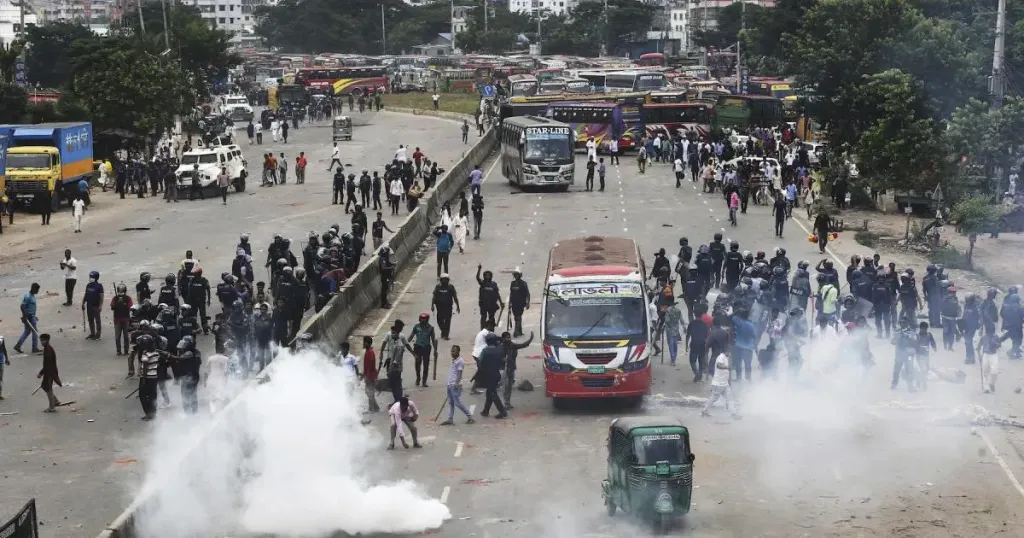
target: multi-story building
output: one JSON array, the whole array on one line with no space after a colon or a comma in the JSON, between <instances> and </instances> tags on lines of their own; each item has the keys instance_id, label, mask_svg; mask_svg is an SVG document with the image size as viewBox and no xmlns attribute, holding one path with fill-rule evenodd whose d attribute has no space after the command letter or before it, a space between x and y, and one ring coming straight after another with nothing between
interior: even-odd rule
<instances>
[{"instance_id":1,"label":"multi-story building","mask_svg":"<svg viewBox=\"0 0 1024 538\"><path fill-rule=\"evenodd\" d=\"M22 25L22 9L17 1L7 0L0 0L0 41L5 45L12 43L23 31ZM31 5L27 1L24 6L24 23L26 26L38 24L38 18Z\"/></svg>"},{"instance_id":2,"label":"multi-story building","mask_svg":"<svg viewBox=\"0 0 1024 538\"><path fill-rule=\"evenodd\" d=\"M522 13L532 15L539 11L549 13L555 15L562 15L576 6L580 0L509 0L508 4L510 12Z\"/></svg>"},{"instance_id":3,"label":"multi-story building","mask_svg":"<svg viewBox=\"0 0 1024 538\"><path fill-rule=\"evenodd\" d=\"M692 31L711 29L717 27L717 18L720 11L730 5L740 1L745 1L750 4L768 8L775 6L775 0L695 0L690 6L690 11L689 18Z\"/></svg>"},{"instance_id":4,"label":"multi-story building","mask_svg":"<svg viewBox=\"0 0 1024 538\"><path fill-rule=\"evenodd\" d=\"M115 17L115 10L119 14L116 3L110 0L50 0L45 2L39 2L35 4L37 14L41 22L77 22L93 24L105 24Z\"/></svg>"}]
</instances>

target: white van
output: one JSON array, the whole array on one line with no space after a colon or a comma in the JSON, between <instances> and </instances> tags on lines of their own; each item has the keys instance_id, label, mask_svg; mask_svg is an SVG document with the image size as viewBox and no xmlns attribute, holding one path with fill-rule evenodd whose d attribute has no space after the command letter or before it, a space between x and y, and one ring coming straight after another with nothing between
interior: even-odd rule
<instances>
[{"instance_id":1,"label":"white van","mask_svg":"<svg viewBox=\"0 0 1024 538\"><path fill-rule=\"evenodd\" d=\"M201 185L205 188L216 184L216 180L222 166L226 166L228 173L237 192L243 192L245 188L245 181L247 174L245 167L246 163L239 146L232 144L203 147L194 149L183 154L178 168L175 173L179 189L188 189L192 183L192 172L198 164Z\"/></svg>"}]
</instances>

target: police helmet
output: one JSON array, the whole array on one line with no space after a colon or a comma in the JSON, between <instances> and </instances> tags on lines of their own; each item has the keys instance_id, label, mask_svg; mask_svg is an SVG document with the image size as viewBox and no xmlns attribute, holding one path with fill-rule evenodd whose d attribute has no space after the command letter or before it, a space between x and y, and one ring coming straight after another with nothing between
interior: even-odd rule
<instances>
[{"instance_id":1,"label":"police helmet","mask_svg":"<svg viewBox=\"0 0 1024 538\"><path fill-rule=\"evenodd\" d=\"M276 263L279 267L283 267L287 265L288 263L286 259L284 258L279 258Z\"/></svg>"},{"instance_id":2,"label":"police helmet","mask_svg":"<svg viewBox=\"0 0 1024 538\"><path fill-rule=\"evenodd\" d=\"M825 260L825 261L823 265L825 269L829 270L833 269L833 264L831 260Z\"/></svg>"},{"instance_id":3,"label":"police helmet","mask_svg":"<svg viewBox=\"0 0 1024 538\"><path fill-rule=\"evenodd\" d=\"M127 292L127 288L125 284L123 283L119 283L115 288L115 293L118 295L125 295Z\"/></svg>"},{"instance_id":4,"label":"police helmet","mask_svg":"<svg viewBox=\"0 0 1024 538\"><path fill-rule=\"evenodd\" d=\"M293 272L293 268L290 266L287 265L282 269L284 273L291 273Z\"/></svg>"},{"instance_id":5,"label":"police helmet","mask_svg":"<svg viewBox=\"0 0 1024 538\"><path fill-rule=\"evenodd\" d=\"M141 312L141 305L137 304L133 304L130 308L130 314L135 315L139 315Z\"/></svg>"},{"instance_id":6,"label":"police helmet","mask_svg":"<svg viewBox=\"0 0 1024 538\"><path fill-rule=\"evenodd\" d=\"M168 309L169 307L170 306L165 303L159 303L158 305L158 309L162 311Z\"/></svg>"},{"instance_id":7,"label":"police helmet","mask_svg":"<svg viewBox=\"0 0 1024 538\"><path fill-rule=\"evenodd\" d=\"M939 285L941 289L945 289L951 286L952 282L948 279L944 279L939 282Z\"/></svg>"},{"instance_id":8,"label":"police helmet","mask_svg":"<svg viewBox=\"0 0 1024 538\"><path fill-rule=\"evenodd\" d=\"M745 262L749 264L753 264L754 258L753 254L749 251L744 251L743 256Z\"/></svg>"},{"instance_id":9,"label":"police helmet","mask_svg":"<svg viewBox=\"0 0 1024 538\"><path fill-rule=\"evenodd\" d=\"M937 269L936 265L932 264L927 264L926 269L927 273L935 273Z\"/></svg>"},{"instance_id":10,"label":"police helmet","mask_svg":"<svg viewBox=\"0 0 1024 538\"><path fill-rule=\"evenodd\" d=\"M193 348L195 344L193 336L185 335L187 336L182 337L178 345L178 349L188 349Z\"/></svg>"},{"instance_id":11,"label":"police helmet","mask_svg":"<svg viewBox=\"0 0 1024 538\"><path fill-rule=\"evenodd\" d=\"M100 276L100 272L94 270L89 272L89 278L98 280Z\"/></svg>"},{"instance_id":12,"label":"police helmet","mask_svg":"<svg viewBox=\"0 0 1024 538\"><path fill-rule=\"evenodd\" d=\"M143 282L147 282L151 279L151 274L148 272L142 272L140 275L140 280Z\"/></svg>"},{"instance_id":13,"label":"police helmet","mask_svg":"<svg viewBox=\"0 0 1024 538\"><path fill-rule=\"evenodd\" d=\"M450 275L447 273L440 273L442 274L438 277L442 280L446 280L450 279Z\"/></svg>"},{"instance_id":14,"label":"police helmet","mask_svg":"<svg viewBox=\"0 0 1024 538\"><path fill-rule=\"evenodd\" d=\"M314 231L310 231L308 235L308 239L311 241L316 241L318 237L317 233Z\"/></svg>"},{"instance_id":15,"label":"police helmet","mask_svg":"<svg viewBox=\"0 0 1024 538\"><path fill-rule=\"evenodd\" d=\"M816 279L819 285L823 285L828 282L827 281L827 277L825 274L819 273L818 273L816 277Z\"/></svg>"},{"instance_id":16,"label":"police helmet","mask_svg":"<svg viewBox=\"0 0 1024 538\"><path fill-rule=\"evenodd\" d=\"M235 277L229 274L225 277L224 282L232 286L235 282Z\"/></svg>"},{"instance_id":17,"label":"police helmet","mask_svg":"<svg viewBox=\"0 0 1024 538\"><path fill-rule=\"evenodd\" d=\"M965 304L972 304L976 302L977 298L977 296L973 293L967 293L964 298Z\"/></svg>"},{"instance_id":18,"label":"police helmet","mask_svg":"<svg viewBox=\"0 0 1024 538\"><path fill-rule=\"evenodd\" d=\"M714 233L713 237L715 241L721 241L723 237L723 235L719 232L715 232L717 233Z\"/></svg>"},{"instance_id":19,"label":"police helmet","mask_svg":"<svg viewBox=\"0 0 1024 538\"><path fill-rule=\"evenodd\" d=\"M173 273L168 273L165 277L165 281L167 285L174 285L176 281L176 277Z\"/></svg>"},{"instance_id":20,"label":"police helmet","mask_svg":"<svg viewBox=\"0 0 1024 538\"><path fill-rule=\"evenodd\" d=\"M731 241L730 246L730 251L734 252L738 252L740 246L738 242L734 240L735 241Z\"/></svg>"},{"instance_id":21,"label":"police helmet","mask_svg":"<svg viewBox=\"0 0 1024 538\"><path fill-rule=\"evenodd\" d=\"M848 307L851 306L856 303L856 298L851 294L847 294L843 299L843 305Z\"/></svg>"},{"instance_id":22,"label":"police helmet","mask_svg":"<svg viewBox=\"0 0 1024 538\"><path fill-rule=\"evenodd\" d=\"M1008 294L1017 294L1019 290L1018 291L1018 286L1014 285L1015 286L1010 286L1008 289Z\"/></svg>"},{"instance_id":23,"label":"police helmet","mask_svg":"<svg viewBox=\"0 0 1024 538\"><path fill-rule=\"evenodd\" d=\"M236 249L236 256L244 256L246 255L246 251L244 249L240 248Z\"/></svg>"},{"instance_id":24,"label":"police helmet","mask_svg":"<svg viewBox=\"0 0 1024 538\"><path fill-rule=\"evenodd\" d=\"M776 251L777 255L782 256L786 256L786 249L781 247L777 247Z\"/></svg>"},{"instance_id":25,"label":"police helmet","mask_svg":"<svg viewBox=\"0 0 1024 538\"><path fill-rule=\"evenodd\" d=\"M304 280L306 276L306 272L304 268L299 267L294 270L295 277L301 280Z\"/></svg>"},{"instance_id":26,"label":"police helmet","mask_svg":"<svg viewBox=\"0 0 1024 538\"><path fill-rule=\"evenodd\" d=\"M810 263L806 260L801 260L797 265L799 269L803 269L804 270L808 269Z\"/></svg>"},{"instance_id":27,"label":"police helmet","mask_svg":"<svg viewBox=\"0 0 1024 538\"><path fill-rule=\"evenodd\" d=\"M244 243L248 241L250 236L248 232L240 234L240 241Z\"/></svg>"},{"instance_id":28,"label":"police helmet","mask_svg":"<svg viewBox=\"0 0 1024 538\"><path fill-rule=\"evenodd\" d=\"M332 239L330 244L334 247L341 246L342 244L341 240L336 237Z\"/></svg>"},{"instance_id":29,"label":"police helmet","mask_svg":"<svg viewBox=\"0 0 1024 538\"><path fill-rule=\"evenodd\" d=\"M151 321L144 319L140 321L140 327L148 327L150 326L150 322Z\"/></svg>"},{"instance_id":30,"label":"police helmet","mask_svg":"<svg viewBox=\"0 0 1024 538\"><path fill-rule=\"evenodd\" d=\"M699 250L698 248L698 253L702 254L706 254L710 251L709 250L707 245L700 245Z\"/></svg>"},{"instance_id":31,"label":"police helmet","mask_svg":"<svg viewBox=\"0 0 1024 538\"><path fill-rule=\"evenodd\" d=\"M679 242L680 246L687 246L688 244L688 238L684 237L683 237L679 239Z\"/></svg>"},{"instance_id":32,"label":"police helmet","mask_svg":"<svg viewBox=\"0 0 1024 538\"><path fill-rule=\"evenodd\" d=\"M244 305L243 301L239 298L238 298L232 303L234 307L240 307L244 306Z\"/></svg>"},{"instance_id":33,"label":"police helmet","mask_svg":"<svg viewBox=\"0 0 1024 538\"><path fill-rule=\"evenodd\" d=\"M288 238L282 238L281 241L282 246L287 249L290 245L290 239Z\"/></svg>"},{"instance_id":34,"label":"police helmet","mask_svg":"<svg viewBox=\"0 0 1024 538\"><path fill-rule=\"evenodd\" d=\"M752 278L748 276L744 276L741 280L741 284L749 287L750 286L752 285Z\"/></svg>"},{"instance_id":35,"label":"police helmet","mask_svg":"<svg viewBox=\"0 0 1024 538\"><path fill-rule=\"evenodd\" d=\"M912 268L908 267L906 272L909 276L910 274L910 278L914 278L914 271Z\"/></svg>"},{"instance_id":36,"label":"police helmet","mask_svg":"<svg viewBox=\"0 0 1024 538\"><path fill-rule=\"evenodd\" d=\"M987 298L992 299L993 299L997 296L998 290L993 287L989 287L987 291Z\"/></svg>"},{"instance_id":37,"label":"police helmet","mask_svg":"<svg viewBox=\"0 0 1024 538\"><path fill-rule=\"evenodd\" d=\"M332 238L332 234L326 232L320 236L320 238L324 244L328 244Z\"/></svg>"},{"instance_id":38,"label":"police helmet","mask_svg":"<svg viewBox=\"0 0 1024 538\"><path fill-rule=\"evenodd\" d=\"M282 237L281 234L277 233L276 233L274 234L273 235L273 240L274 242L278 242L281 241Z\"/></svg>"},{"instance_id":39,"label":"police helmet","mask_svg":"<svg viewBox=\"0 0 1024 538\"><path fill-rule=\"evenodd\" d=\"M392 251L390 247L386 245L382 247L380 251L381 255L388 256L392 253Z\"/></svg>"},{"instance_id":40,"label":"police helmet","mask_svg":"<svg viewBox=\"0 0 1024 538\"><path fill-rule=\"evenodd\" d=\"M230 276L231 276L229 272L222 272L220 276L221 276L222 281L227 281L227 277Z\"/></svg>"},{"instance_id":41,"label":"police helmet","mask_svg":"<svg viewBox=\"0 0 1024 538\"><path fill-rule=\"evenodd\" d=\"M885 268L879 267L876 272L877 275L880 276L885 276L886 272Z\"/></svg>"},{"instance_id":42,"label":"police helmet","mask_svg":"<svg viewBox=\"0 0 1024 538\"><path fill-rule=\"evenodd\" d=\"M353 237L351 233L345 232L347 233L342 234L341 237L343 244L346 243L351 242L351 241Z\"/></svg>"},{"instance_id":43,"label":"police helmet","mask_svg":"<svg viewBox=\"0 0 1024 538\"><path fill-rule=\"evenodd\" d=\"M191 305L187 304L182 304L180 307L181 312L183 315L187 315L191 310L192 309Z\"/></svg>"},{"instance_id":44,"label":"police helmet","mask_svg":"<svg viewBox=\"0 0 1024 538\"><path fill-rule=\"evenodd\" d=\"M164 329L163 325L157 322L151 322L150 326L153 330L159 332L164 330Z\"/></svg>"},{"instance_id":45,"label":"police helmet","mask_svg":"<svg viewBox=\"0 0 1024 538\"><path fill-rule=\"evenodd\" d=\"M780 266L776 266L772 271L775 276L783 276L785 273L784 269Z\"/></svg>"},{"instance_id":46,"label":"police helmet","mask_svg":"<svg viewBox=\"0 0 1024 538\"><path fill-rule=\"evenodd\" d=\"M903 284L909 284L913 281L912 280L911 276L908 274L904 274L900 276L900 282Z\"/></svg>"},{"instance_id":47,"label":"police helmet","mask_svg":"<svg viewBox=\"0 0 1024 538\"><path fill-rule=\"evenodd\" d=\"M512 272L513 275L522 275L522 271L520 267L518 266L514 268ZM662 253L664 250L665 249L662 249Z\"/></svg>"},{"instance_id":48,"label":"police helmet","mask_svg":"<svg viewBox=\"0 0 1024 538\"><path fill-rule=\"evenodd\" d=\"M153 337L146 334L144 334L137 337L136 341L136 345L141 349L146 350L151 350L154 348L155 344Z\"/></svg>"}]
</instances>

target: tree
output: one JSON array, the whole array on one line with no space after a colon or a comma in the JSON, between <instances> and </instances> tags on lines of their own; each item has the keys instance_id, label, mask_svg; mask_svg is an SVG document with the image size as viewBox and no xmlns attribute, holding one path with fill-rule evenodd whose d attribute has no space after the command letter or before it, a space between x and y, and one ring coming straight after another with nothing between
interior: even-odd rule
<instances>
[{"instance_id":1,"label":"tree","mask_svg":"<svg viewBox=\"0 0 1024 538\"><path fill-rule=\"evenodd\" d=\"M996 203L990 196L974 196L960 200L954 205L951 214L951 221L955 222L959 230L968 236L969 248L966 254L966 261L969 268L973 268L973 257L977 234L988 232L995 233L998 229L1000 221L1008 212L1008 206Z\"/></svg>"},{"instance_id":2,"label":"tree","mask_svg":"<svg viewBox=\"0 0 1024 538\"><path fill-rule=\"evenodd\" d=\"M26 35L26 55L25 62L29 82L48 88L62 88L71 82L72 75L70 52L72 43L78 40L96 39L97 37L88 27L80 24L67 22L55 22L42 25L29 26Z\"/></svg>"},{"instance_id":3,"label":"tree","mask_svg":"<svg viewBox=\"0 0 1024 538\"><path fill-rule=\"evenodd\" d=\"M28 96L25 90L19 86L7 83L0 83L0 123L21 123L28 106Z\"/></svg>"},{"instance_id":4,"label":"tree","mask_svg":"<svg viewBox=\"0 0 1024 538\"><path fill-rule=\"evenodd\" d=\"M116 129L128 131L143 137L155 136L173 125L175 116L191 111L195 104L195 96L187 74L179 65L177 61L137 49L121 47L122 39L106 39L100 48L89 51L89 68L78 70L74 83L75 96L91 114L97 130Z\"/></svg>"},{"instance_id":5,"label":"tree","mask_svg":"<svg viewBox=\"0 0 1024 538\"><path fill-rule=\"evenodd\" d=\"M14 70L16 62L23 49L23 42L19 41L15 41L9 45L0 40L0 83L10 83L14 81Z\"/></svg>"},{"instance_id":6,"label":"tree","mask_svg":"<svg viewBox=\"0 0 1024 538\"><path fill-rule=\"evenodd\" d=\"M892 69L880 73L866 76L857 96L857 106L861 119L858 138L853 148L859 162L858 166L862 176L870 178L875 187L909 189L926 192L938 183L943 154L939 136L934 123L929 116L916 79L899 70Z\"/></svg>"}]
</instances>

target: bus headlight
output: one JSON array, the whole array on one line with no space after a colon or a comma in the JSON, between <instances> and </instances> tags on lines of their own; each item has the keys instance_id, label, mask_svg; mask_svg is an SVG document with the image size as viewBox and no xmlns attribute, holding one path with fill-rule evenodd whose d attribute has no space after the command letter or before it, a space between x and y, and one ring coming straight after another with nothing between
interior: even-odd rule
<instances>
[{"instance_id":1,"label":"bus headlight","mask_svg":"<svg viewBox=\"0 0 1024 538\"><path fill-rule=\"evenodd\" d=\"M553 373L570 373L575 369L571 366L566 364L558 363L555 358L551 357L546 357L544 361L546 368Z\"/></svg>"},{"instance_id":2,"label":"bus headlight","mask_svg":"<svg viewBox=\"0 0 1024 538\"><path fill-rule=\"evenodd\" d=\"M526 173L533 174L539 174L540 172L539 168L535 165L528 164L524 164L523 168Z\"/></svg>"},{"instance_id":3,"label":"bus headlight","mask_svg":"<svg viewBox=\"0 0 1024 538\"><path fill-rule=\"evenodd\" d=\"M623 372L629 373L641 370L647 367L650 361L646 358L642 360L636 360L627 362L623 364L622 368Z\"/></svg>"}]
</instances>

